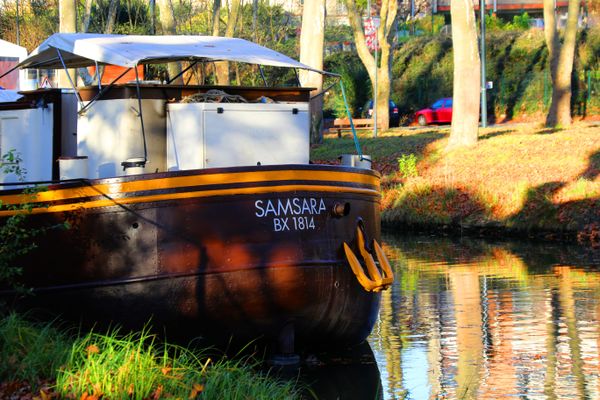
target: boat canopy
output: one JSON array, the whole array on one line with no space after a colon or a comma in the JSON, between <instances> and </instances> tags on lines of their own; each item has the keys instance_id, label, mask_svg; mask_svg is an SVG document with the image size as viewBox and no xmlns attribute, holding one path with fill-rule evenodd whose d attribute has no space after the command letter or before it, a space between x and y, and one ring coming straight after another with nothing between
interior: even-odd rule
<instances>
[{"instance_id":1,"label":"boat canopy","mask_svg":"<svg viewBox=\"0 0 600 400\"><path fill-rule=\"evenodd\" d=\"M324 71L317 70L275 51L242 39L211 36L187 35L172 35L158 36L81 33L56 33L49 37L24 60L19 64L18 68L46 68L51 69L89 67L98 64L109 64L132 68L140 64L161 63L173 61L230 61L271 66L303 69L325 74Z\"/></svg>"}]
</instances>

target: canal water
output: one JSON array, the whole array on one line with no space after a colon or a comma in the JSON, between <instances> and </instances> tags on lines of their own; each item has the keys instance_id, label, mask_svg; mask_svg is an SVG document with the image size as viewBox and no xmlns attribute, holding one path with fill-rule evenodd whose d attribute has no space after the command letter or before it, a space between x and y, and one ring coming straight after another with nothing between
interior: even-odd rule
<instances>
[{"instance_id":1,"label":"canal water","mask_svg":"<svg viewBox=\"0 0 600 400\"><path fill-rule=\"evenodd\" d=\"M443 238L428 236L387 236L383 238L385 251L394 267L396 279L392 287L383 293L379 318L365 348L356 355L347 355L328 364L312 382L315 397L325 399L600 399L600 252L584 247L551 243L532 243L522 240L495 242L469 238Z\"/></svg>"}]
</instances>

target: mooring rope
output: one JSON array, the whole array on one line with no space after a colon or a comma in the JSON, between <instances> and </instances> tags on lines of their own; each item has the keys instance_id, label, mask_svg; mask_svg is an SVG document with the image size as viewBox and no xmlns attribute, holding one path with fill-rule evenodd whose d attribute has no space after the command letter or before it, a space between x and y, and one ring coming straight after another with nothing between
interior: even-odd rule
<instances>
[{"instance_id":1,"label":"mooring rope","mask_svg":"<svg viewBox=\"0 0 600 400\"><path fill-rule=\"evenodd\" d=\"M245 98L239 95L235 95L229 94L221 90L215 89L211 89L206 92L202 93L198 93L188 96L182 98L181 103L245 103L249 102Z\"/></svg>"}]
</instances>

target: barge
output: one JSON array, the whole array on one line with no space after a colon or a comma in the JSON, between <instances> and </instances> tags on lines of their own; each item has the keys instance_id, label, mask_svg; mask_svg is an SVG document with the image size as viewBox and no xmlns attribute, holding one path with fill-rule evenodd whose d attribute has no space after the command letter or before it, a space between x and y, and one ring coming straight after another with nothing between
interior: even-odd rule
<instances>
[{"instance_id":1,"label":"barge","mask_svg":"<svg viewBox=\"0 0 600 400\"><path fill-rule=\"evenodd\" d=\"M5 286L0 294L5 299L19 298L15 304L48 309L70 317L140 328L149 322L172 336L249 339L260 337L279 342L282 352L291 352L294 343L328 345L358 344L368 336L378 315L380 293L394 278L380 246L380 175L369 168L346 165L314 165L309 162L309 112L310 88L183 85L142 81L138 75L141 66L168 61L209 62L224 60L298 69L311 69L283 55L244 40L199 36L136 36L88 34L54 34L20 64L21 68L65 68L116 65L135 74L135 82L92 85L70 89L41 89L22 93L21 101L0 104L1 150L16 149L28 173L25 182L7 174L2 175L0 219L22 212L18 205L28 203L26 223L32 227L68 226L64 229L51 229L36 238L37 247L18 261L23 268L22 283L34 293L24 297ZM29 189L43 183L44 189Z\"/></svg>"}]
</instances>

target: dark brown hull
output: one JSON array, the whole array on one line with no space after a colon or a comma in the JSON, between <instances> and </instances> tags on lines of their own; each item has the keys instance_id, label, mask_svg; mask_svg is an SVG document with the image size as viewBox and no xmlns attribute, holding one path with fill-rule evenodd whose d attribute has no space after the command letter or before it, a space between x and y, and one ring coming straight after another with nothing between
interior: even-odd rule
<instances>
[{"instance_id":1,"label":"dark brown hull","mask_svg":"<svg viewBox=\"0 0 600 400\"><path fill-rule=\"evenodd\" d=\"M297 338L303 342L346 344L360 342L370 333L378 312L379 294L365 291L357 281L344 256L343 243L356 247L356 225L362 220L368 239L379 239L379 176L372 171L327 166L281 166L221 169L145 175L57 185L35 198L39 206L29 220L34 225L48 225L68 220L71 229L51 231L38 239L39 247L24 260L26 285L34 288L36 294L26 302L73 316L83 316L89 320L110 321L137 329L149 321L174 336L234 337L245 339L261 336L276 338L285 325L293 325ZM4 203L14 201L19 195L4 192ZM332 212L336 204L346 206L345 214Z\"/></svg>"}]
</instances>

